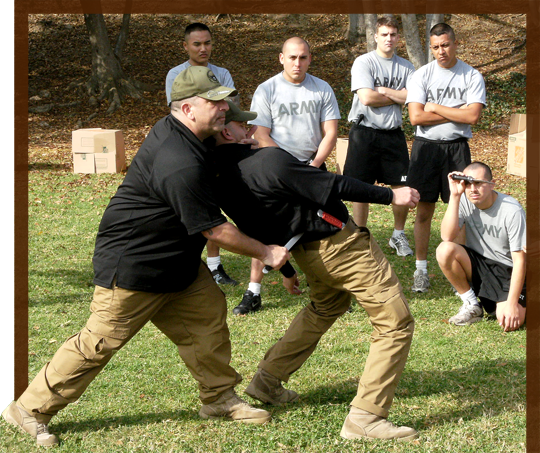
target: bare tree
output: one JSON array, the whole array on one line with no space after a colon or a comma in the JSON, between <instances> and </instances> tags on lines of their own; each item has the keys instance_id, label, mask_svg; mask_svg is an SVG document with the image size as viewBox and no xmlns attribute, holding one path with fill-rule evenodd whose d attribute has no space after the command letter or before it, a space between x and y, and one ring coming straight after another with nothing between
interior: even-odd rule
<instances>
[{"instance_id":1,"label":"bare tree","mask_svg":"<svg viewBox=\"0 0 540 453\"><path fill-rule=\"evenodd\" d=\"M415 14L402 14L401 17L406 46L409 59L416 69L424 65L426 62L424 51L420 38L418 22Z\"/></svg>"},{"instance_id":2,"label":"bare tree","mask_svg":"<svg viewBox=\"0 0 540 453\"><path fill-rule=\"evenodd\" d=\"M364 16L363 14L349 14L349 19L347 31L347 38L350 44L354 44L358 42L361 36L366 36L366 30Z\"/></svg>"},{"instance_id":3,"label":"bare tree","mask_svg":"<svg viewBox=\"0 0 540 453\"><path fill-rule=\"evenodd\" d=\"M366 36L367 52L369 52L376 49L376 43L374 38L377 19L377 14L364 14L365 25L366 31Z\"/></svg>"},{"instance_id":4,"label":"bare tree","mask_svg":"<svg viewBox=\"0 0 540 453\"><path fill-rule=\"evenodd\" d=\"M131 14L123 14L122 26L115 46L115 53L117 57L121 60L123 60L123 53L127 40L129 33L129 26Z\"/></svg>"},{"instance_id":5,"label":"bare tree","mask_svg":"<svg viewBox=\"0 0 540 453\"><path fill-rule=\"evenodd\" d=\"M426 14L426 27L425 25L426 32L426 41L425 39L426 45L426 63L433 60L433 56L430 50L430 31L433 26L439 23L444 22L444 14Z\"/></svg>"},{"instance_id":6,"label":"bare tree","mask_svg":"<svg viewBox=\"0 0 540 453\"><path fill-rule=\"evenodd\" d=\"M154 88L131 79L126 76L122 68L120 56L113 50L110 42L103 14L85 14L84 17L90 40L92 57L92 73L86 82L86 88L89 95L97 97L99 101L107 99L109 103L108 114L113 113L122 103L126 95L139 99L142 98L142 91L155 89ZM124 15L123 24L116 47L120 55L123 55L123 49L127 39L129 22L129 15Z\"/></svg>"}]
</instances>

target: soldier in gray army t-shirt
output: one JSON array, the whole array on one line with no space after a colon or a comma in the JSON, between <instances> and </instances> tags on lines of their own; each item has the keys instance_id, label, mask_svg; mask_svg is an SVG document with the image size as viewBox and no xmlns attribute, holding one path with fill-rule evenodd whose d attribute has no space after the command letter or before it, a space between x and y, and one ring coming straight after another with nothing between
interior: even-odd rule
<instances>
[{"instance_id":1,"label":"soldier in gray army t-shirt","mask_svg":"<svg viewBox=\"0 0 540 453\"><path fill-rule=\"evenodd\" d=\"M351 90L354 94L352 106L348 119L351 123L347 156L343 172L345 176L350 176L371 184L377 182L386 184L396 188L405 185L409 163L409 156L406 140L402 129L402 107L407 97L407 84L414 70L414 65L394 53L399 39L397 20L393 17L383 16L377 20L375 34L376 50L360 56L355 61L351 70ZM404 231L408 208L393 206L394 230L388 244L396 250L399 256L407 256L413 254ZM353 217L358 226L366 226L369 213L369 203L353 203Z\"/></svg>"},{"instance_id":2,"label":"soldier in gray army t-shirt","mask_svg":"<svg viewBox=\"0 0 540 453\"><path fill-rule=\"evenodd\" d=\"M445 23L440 23L431 28L430 45L435 61L417 70L412 77L408 87L407 105L412 126L416 126L416 136L412 146L407 184L420 192L421 200L417 206L414 230L416 259L416 268L412 290L416 292L425 292L429 290L430 284L427 269L427 259L432 217L439 197L446 203L449 199L448 172L462 170L472 161L468 141L471 136L471 125L478 123L485 101L485 87L481 73L455 57L458 45L453 29Z\"/></svg>"},{"instance_id":3,"label":"soldier in gray army t-shirt","mask_svg":"<svg viewBox=\"0 0 540 453\"><path fill-rule=\"evenodd\" d=\"M337 142L337 128L340 115L338 104L334 92L328 83L307 73L312 56L308 43L299 37L293 37L284 42L279 58L284 70L280 73L259 85L254 94L250 110L257 112L257 118L249 123L259 126L254 135L260 147L272 146L282 148L306 164L321 168ZM242 315L260 310L262 304L260 293L263 276L261 262L252 259L250 282L241 302L233 310L233 314Z\"/></svg>"}]
</instances>

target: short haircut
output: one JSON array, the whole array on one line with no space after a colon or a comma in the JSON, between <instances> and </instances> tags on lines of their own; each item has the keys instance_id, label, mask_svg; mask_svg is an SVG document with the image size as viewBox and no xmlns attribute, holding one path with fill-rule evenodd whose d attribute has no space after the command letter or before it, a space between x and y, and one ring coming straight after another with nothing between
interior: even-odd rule
<instances>
[{"instance_id":1,"label":"short haircut","mask_svg":"<svg viewBox=\"0 0 540 453\"><path fill-rule=\"evenodd\" d=\"M492 174L491 168L486 164L482 162L478 161L474 161L465 168L465 170L469 169L472 170L482 168L486 177L486 180L491 181L493 177Z\"/></svg>"},{"instance_id":2,"label":"short haircut","mask_svg":"<svg viewBox=\"0 0 540 453\"><path fill-rule=\"evenodd\" d=\"M308 49L308 53L311 53L311 49L309 44L305 39L298 37L293 37L288 39L283 43L281 52L282 54L284 50L286 45L290 42L294 41L301 42L306 45Z\"/></svg>"},{"instance_id":3,"label":"short haircut","mask_svg":"<svg viewBox=\"0 0 540 453\"><path fill-rule=\"evenodd\" d=\"M197 96L194 96L180 100L172 101L170 104L171 111L181 111L181 107L184 103L197 104L199 99L201 99Z\"/></svg>"},{"instance_id":4,"label":"short haircut","mask_svg":"<svg viewBox=\"0 0 540 453\"><path fill-rule=\"evenodd\" d=\"M438 23L431 28L430 32L430 36L440 36L444 34L448 35L449 38L453 41L455 41L455 35L454 31L451 26L445 23Z\"/></svg>"},{"instance_id":5,"label":"short haircut","mask_svg":"<svg viewBox=\"0 0 540 453\"><path fill-rule=\"evenodd\" d=\"M199 31L208 31L212 36L212 34L208 26L202 23L195 22L188 25L185 29L185 31L184 36L186 43L189 37L189 36L192 32Z\"/></svg>"},{"instance_id":6,"label":"short haircut","mask_svg":"<svg viewBox=\"0 0 540 453\"><path fill-rule=\"evenodd\" d=\"M397 18L396 20L395 17L385 15L378 18L376 22L375 31L378 32L379 27L385 26L391 28L396 28L394 29L399 30Z\"/></svg>"}]
</instances>

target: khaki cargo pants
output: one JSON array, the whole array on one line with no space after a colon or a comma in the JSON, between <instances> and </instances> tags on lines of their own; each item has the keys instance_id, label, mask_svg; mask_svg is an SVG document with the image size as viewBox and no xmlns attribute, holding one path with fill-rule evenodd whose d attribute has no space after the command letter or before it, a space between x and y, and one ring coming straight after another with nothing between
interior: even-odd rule
<instances>
[{"instance_id":1,"label":"khaki cargo pants","mask_svg":"<svg viewBox=\"0 0 540 453\"><path fill-rule=\"evenodd\" d=\"M398 279L386 258L367 228L357 228L350 219L347 226L341 231L330 237L294 247L292 253L297 263L305 274L309 286L311 303L299 312L281 339L270 349L258 366L285 382L305 362L315 349L321 337L349 307L352 294L367 313L373 328L370 348L356 396L351 405L383 417L388 417L388 411L392 403L397 385L407 360L414 329L414 322Z\"/></svg>"},{"instance_id":2,"label":"khaki cargo pants","mask_svg":"<svg viewBox=\"0 0 540 453\"><path fill-rule=\"evenodd\" d=\"M241 378L229 364L231 356L231 347L226 319L227 309L224 295L215 282L205 264L201 261L198 278L187 289L176 293L152 293L128 290L116 287L112 289L96 287L90 309L92 313L84 328L65 342L50 361L41 370L18 400L18 404L28 412L32 413L42 423L47 423L57 412L78 399L90 383L114 355L149 321L158 327L178 348L181 357L193 376L198 382L201 401L206 404L214 401L224 391L240 382Z\"/></svg>"}]
</instances>

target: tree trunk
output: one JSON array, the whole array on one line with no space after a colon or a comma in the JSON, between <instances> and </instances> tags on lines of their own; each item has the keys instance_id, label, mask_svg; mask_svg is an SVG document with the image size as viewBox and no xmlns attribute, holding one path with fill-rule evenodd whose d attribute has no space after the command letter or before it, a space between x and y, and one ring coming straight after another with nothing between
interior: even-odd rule
<instances>
[{"instance_id":1,"label":"tree trunk","mask_svg":"<svg viewBox=\"0 0 540 453\"><path fill-rule=\"evenodd\" d=\"M358 41L361 36L365 36L366 32L365 26L364 15L362 14L349 14L349 19L347 31L347 38L350 44L355 45Z\"/></svg>"},{"instance_id":2,"label":"tree trunk","mask_svg":"<svg viewBox=\"0 0 540 453\"><path fill-rule=\"evenodd\" d=\"M433 26L439 23L444 22L444 14L426 14L426 44L425 48L426 62L431 62L434 58L430 49L430 31Z\"/></svg>"},{"instance_id":3,"label":"tree trunk","mask_svg":"<svg viewBox=\"0 0 540 453\"><path fill-rule=\"evenodd\" d=\"M123 14L122 26L116 43L115 49L115 53L121 62L124 57L124 53L123 53L129 32L129 28L130 18L131 14Z\"/></svg>"},{"instance_id":4,"label":"tree trunk","mask_svg":"<svg viewBox=\"0 0 540 453\"><path fill-rule=\"evenodd\" d=\"M364 18L365 24L366 34L367 52L369 52L376 49L376 43L374 38L377 19L377 14L364 14Z\"/></svg>"},{"instance_id":5,"label":"tree trunk","mask_svg":"<svg viewBox=\"0 0 540 453\"><path fill-rule=\"evenodd\" d=\"M109 102L108 114L113 113L121 104L126 94L139 99L141 98L141 85L127 78L124 73L119 59L115 54L110 43L104 19L102 14L84 14L85 22L89 35L92 52L92 74L86 83L89 96L97 96L100 101L107 98Z\"/></svg>"},{"instance_id":6,"label":"tree trunk","mask_svg":"<svg viewBox=\"0 0 540 453\"><path fill-rule=\"evenodd\" d=\"M426 61L424 52L420 37L417 19L415 14L402 14L401 17L406 44L407 51L409 59L416 69L417 69L424 65Z\"/></svg>"}]
</instances>

